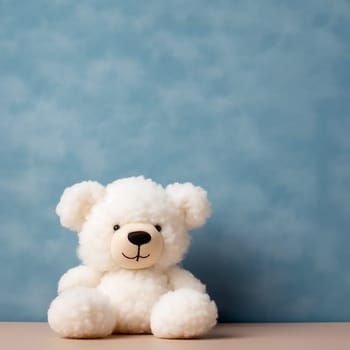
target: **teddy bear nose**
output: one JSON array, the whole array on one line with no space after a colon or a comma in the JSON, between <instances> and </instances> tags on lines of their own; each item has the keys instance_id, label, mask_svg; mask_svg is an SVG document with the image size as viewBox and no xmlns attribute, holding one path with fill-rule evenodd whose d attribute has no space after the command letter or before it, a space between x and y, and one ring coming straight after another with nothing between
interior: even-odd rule
<instances>
[{"instance_id":1,"label":"teddy bear nose","mask_svg":"<svg viewBox=\"0 0 350 350\"><path fill-rule=\"evenodd\" d=\"M148 243L151 239L151 235L148 233L144 231L133 231L135 232L130 232L128 235L128 239L131 243L135 245L140 245L138 246Z\"/></svg>"}]
</instances>

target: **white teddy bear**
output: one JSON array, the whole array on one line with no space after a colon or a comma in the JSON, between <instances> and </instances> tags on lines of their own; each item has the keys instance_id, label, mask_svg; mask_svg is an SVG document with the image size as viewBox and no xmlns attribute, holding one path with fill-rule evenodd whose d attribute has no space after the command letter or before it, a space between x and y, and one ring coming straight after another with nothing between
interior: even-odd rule
<instances>
[{"instance_id":1,"label":"white teddy bear","mask_svg":"<svg viewBox=\"0 0 350 350\"><path fill-rule=\"evenodd\" d=\"M217 310L215 303L210 300L204 285L189 272L177 266L188 249L190 238L187 231L204 224L211 211L206 191L189 183L169 185L165 188L149 179L142 177L131 177L115 181L105 187L96 182L87 181L76 184L65 190L57 207L56 211L63 226L79 233L79 241L78 254L83 264L69 270L61 277L58 286L58 295L52 302L48 311L48 320L51 328L63 337L78 338L89 338L104 337L114 333L152 333L159 338L189 338L201 336L207 332L216 324Z\"/></svg>"}]
</instances>

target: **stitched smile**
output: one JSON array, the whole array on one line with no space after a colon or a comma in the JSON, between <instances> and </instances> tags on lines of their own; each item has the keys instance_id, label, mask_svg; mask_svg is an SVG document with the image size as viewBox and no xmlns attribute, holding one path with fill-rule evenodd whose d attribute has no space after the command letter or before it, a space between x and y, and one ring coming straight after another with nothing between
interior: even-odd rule
<instances>
[{"instance_id":1,"label":"stitched smile","mask_svg":"<svg viewBox=\"0 0 350 350\"><path fill-rule=\"evenodd\" d=\"M130 257L126 255L122 252L122 255L126 258L132 260L140 261L139 260L140 258L144 259L149 257L151 255L149 254L145 256L142 256L140 253L140 246L138 246L138 248L137 255L133 257Z\"/></svg>"}]
</instances>

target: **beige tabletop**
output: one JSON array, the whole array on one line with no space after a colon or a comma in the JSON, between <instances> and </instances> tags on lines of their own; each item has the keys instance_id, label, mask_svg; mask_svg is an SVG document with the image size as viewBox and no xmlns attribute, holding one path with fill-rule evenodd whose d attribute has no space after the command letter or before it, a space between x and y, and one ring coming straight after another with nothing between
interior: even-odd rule
<instances>
[{"instance_id":1,"label":"beige tabletop","mask_svg":"<svg viewBox=\"0 0 350 350\"><path fill-rule=\"evenodd\" d=\"M280 350L287 349L311 349L350 350L350 323L295 323L263 324L220 324L204 338L192 340L168 340L158 339L150 335L117 335L102 339L76 340L58 338L50 329L47 323L17 323L1 322L0 327L0 349L13 350L21 349L54 350L59 349L80 350L135 349L139 350L198 349L202 350L211 349L217 350L236 349L242 350L249 349L266 349L271 350L276 349Z\"/></svg>"}]
</instances>

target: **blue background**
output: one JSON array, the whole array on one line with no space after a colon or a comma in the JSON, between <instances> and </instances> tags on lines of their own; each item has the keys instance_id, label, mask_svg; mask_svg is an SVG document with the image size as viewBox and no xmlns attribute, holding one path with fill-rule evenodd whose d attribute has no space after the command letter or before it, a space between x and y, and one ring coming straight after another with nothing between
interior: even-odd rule
<instances>
[{"instance_id":1,"label":"blue background","mask_svg":"<svg viewBox=\"0 0 350 350\"><path fill-rule=\"evenodd\" d=\"M165 185L177 181L190 181L207 189L215 212L206 226L193 232L193 244L184 265L204 281L219 306L221 321L350 321L350 161L350 98L350 5L348 1L93 1L0 1L0 192L0 320L45 321L48 304L55 295L57 281L64 271L78 263L75 253L77 236L60 227L54 208L65 186L88 179L97 180L105 184L121 177L143 174Z\"/></svg>"}]
</instances>

